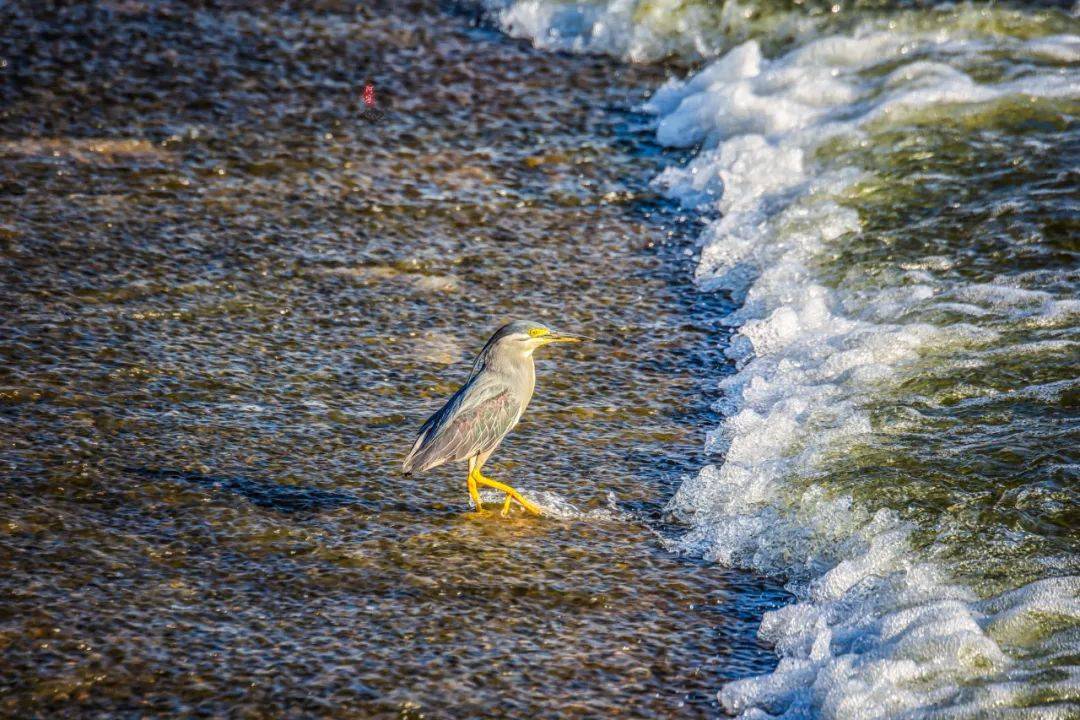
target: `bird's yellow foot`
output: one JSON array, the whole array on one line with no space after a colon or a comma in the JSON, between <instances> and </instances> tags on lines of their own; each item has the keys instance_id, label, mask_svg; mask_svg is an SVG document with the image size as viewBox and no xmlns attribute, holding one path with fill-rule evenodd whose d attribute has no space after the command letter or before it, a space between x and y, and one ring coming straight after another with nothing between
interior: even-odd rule
<instances>
[{"instance_id":1,"label":"bird's yellow foot","mask_svg":"<svg viewBox=\"0 0 1080 720\"><path fill-rule=\"evenodd\" d=\"M526 499L515 489L502 483L486 477L477 472L475 474L475 482L479 484L499 490L507 494L505 499L503 509L503 515L507 514L509 510L509 504L511 499L517 502L528 511L538 516L542 514L539 507Z\"/></svg>"}]
</instances>

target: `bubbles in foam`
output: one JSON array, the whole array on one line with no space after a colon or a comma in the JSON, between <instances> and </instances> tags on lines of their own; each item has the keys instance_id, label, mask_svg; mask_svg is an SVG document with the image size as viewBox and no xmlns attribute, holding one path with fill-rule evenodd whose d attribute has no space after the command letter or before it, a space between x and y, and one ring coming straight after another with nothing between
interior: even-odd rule
<instances>
[{"instance_id":1,"label":"bubbles in foam","mask_svg":"<svg viewBox=\"0 0 1080 720\"><path fill-rule=\"evenodd\" d=\"M965 685L1001 677L1014 663L1000 643L1038 626L1037 614L1049 612L1074 623L1074 601L1062 601L1074 578L1022 593L1025 610L988 612L969 589L951 582L947 571L913 552L912 527L887 508L868 516L849 497L832 497L812 481L837 454L872 432L867 399L907 378L925 351L941 352L951 344L985 343L997 336L992 329L962 324L939 326L911 320L938 310L978 317L1029 313L1046 319L1062 301L1038 290L975 283L941 287L933 273L909 267L909 281L891 288L846 289L822 284L813 269L839 238L861 231L859 213L839 198L867 175L865 170L815 159L821 145L837 138L855 146L906 111L951 103L984 103L1015 95L1079 94L1076 76L1037 76L996 84L980 84L949 62L925 59L931 47L947 55L981 47L940 33L921 37L879 33L861 37L821 38L776 59L766 60L755 42L745 43L685 82L669 81L645 107L659 116L657 138L667 145L705 147L686 167L666 169L655 184L685 205L719 213L703 234L698 281L706 290L729 289L744 305L728 319L740 329L728 352L740 371L722 381L724 422L708 439L709 450L726 453L723 465L708 467L682 485L668 509L691 524L681 548L729 564L788 575L799 601L762 619L761 637L775 644L782 660L773 674L729 683L718 696L727 711L745 716L872 718L922 716L952 704L962 706ZM928 270L947 270L952 262L942 257L926 259ZM887 61L901 63L884 75L865 71ZM1056 386L1028 388L1036 396L1059 390Z\"/></svg>"}]
</instances>

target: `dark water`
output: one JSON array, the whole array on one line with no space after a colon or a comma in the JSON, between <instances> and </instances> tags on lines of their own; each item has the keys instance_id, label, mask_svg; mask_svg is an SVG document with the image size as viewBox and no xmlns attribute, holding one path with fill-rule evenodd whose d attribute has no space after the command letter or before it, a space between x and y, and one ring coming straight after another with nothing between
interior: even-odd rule
<instances>
[{"instance_id":1,"label":"dark water","mask_svg":"<svg viewBox=\"0 0 1080 720\"><path fill-rule=\"evenodd\" d=\"M420 4L374 7L324 1L302 11L238 3L116 2L53 7L0 2L0 714L9 717L480 717L714 716L721 681L768 671L776 660L755 638L756 618L785 599L774 582L670 554L662 544L661 510L683 475L704 464L702 430L719 422L708 408L715 376L725 371L716 341L722 300L692 291L687 238L696 228L645 188L663 159L631 109L664 71L607 60L544 54L471 25L467 16ZM472 355L500 321L525 316L601 338L591 346L548 349L538 364L538 393L524 421L488 465L493 477L512 483L553 510L545 519L470 514L463 467L448 467L408 480L397 473L417 426L465 378ZM360 88L374 82L382 120L365 121Z\"/></svg>"}]
</instances>

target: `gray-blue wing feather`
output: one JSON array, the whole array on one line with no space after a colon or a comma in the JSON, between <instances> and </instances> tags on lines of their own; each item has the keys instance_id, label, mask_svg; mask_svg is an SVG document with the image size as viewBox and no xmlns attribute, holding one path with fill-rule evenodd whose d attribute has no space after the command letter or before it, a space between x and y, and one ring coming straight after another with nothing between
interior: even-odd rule
<instances>
[{"instance_id":1,"label":"gray-blue wing feather","mask_svg":"<svg viewBox=\"0 0 1080 720\"><path fill-rule=\"evenodd\" d=\"M517 422L521 411L521 403L512 391L503 384L486 381L480 376L474 376L436 413L422 426L412 450L402 466L406 472L421 472L446 462L463 460L493 449Z\"/></svg>"}]
</instances>

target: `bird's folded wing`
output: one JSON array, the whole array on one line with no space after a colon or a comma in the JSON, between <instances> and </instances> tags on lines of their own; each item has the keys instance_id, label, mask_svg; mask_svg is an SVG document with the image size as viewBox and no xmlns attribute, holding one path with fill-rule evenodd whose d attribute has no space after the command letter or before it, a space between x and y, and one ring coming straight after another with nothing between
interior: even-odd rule
<instances>
[{"instance_id":1,"label":"bird's folded wing","mask_svg":"<svg viewBox=\"0 0 1080 720\"><path fill-rule=\"evenodd\" d=\"M470 382L438 413L431 418L422 429L416 445L406 462L413 470L422 471L446 462L462 460L492 449L514 425L519 417L521 406L516 396L504 386L495 386L482 382L478 383Z\"/></svg>"}]
</instances>

